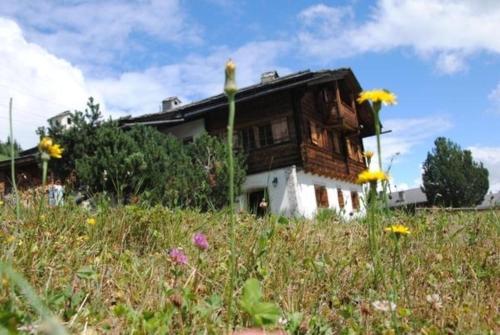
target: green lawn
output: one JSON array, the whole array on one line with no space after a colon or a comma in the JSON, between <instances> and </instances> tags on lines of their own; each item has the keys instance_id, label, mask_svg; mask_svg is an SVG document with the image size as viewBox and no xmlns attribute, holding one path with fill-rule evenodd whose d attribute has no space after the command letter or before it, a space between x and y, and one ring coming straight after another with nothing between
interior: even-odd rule
<instances>
[{"instance_id":1,"label":"green lawn","mask_svg":"<svg viewBox=\"0 0 500 335\"><path fill-rule=\"evenodd\" d=\"M393 334L394 315L379 308L395 284L399 287L395 316L400 332L416 334L495 334L500 330L498 304L500 300L499 251L499 214L492 212L476 213L451 213L383 216L379 218L380 227L398 223L407 225L412 233L401 239L402 278L395 283L391 280L393 240L380 228L380 256L384 277L378 285L373 284L373 267L367 244L367 228L362 222L341 222L329 217L321 221L287 220L274 217L257 219L249 215L239 215L237 224L238 272L237 287L241 288L247 278L257 278L263 286L265 300L277 303L283 311L279 326L292 334ZM204 213L156 208L144 209L137 207L113 208L103 207L93 214L70 206L45 210L38 221L35 212L24 212L22 222L15 222L12 209L3 205L0 209L0 255L28 280L51 311L57 315L69 333L85 334L222 334L225 326L224 289L228 274L227 262L229 255L228 218L225 213ZM43 329L43 323L26 298L5 274L0 283L0 325L14 329ZM172 263L168 253L171 248L182 248L188 258L187 266ZM191 241L195 231L207 234L209 246L207 250L198 250ZM240 327L250 326L250 318L238 307L235 323ZM91 216L97 222L93 225L86 222ZM236 294L237 301L241 295L240 289Z\"/></svg>"}]
</instances>

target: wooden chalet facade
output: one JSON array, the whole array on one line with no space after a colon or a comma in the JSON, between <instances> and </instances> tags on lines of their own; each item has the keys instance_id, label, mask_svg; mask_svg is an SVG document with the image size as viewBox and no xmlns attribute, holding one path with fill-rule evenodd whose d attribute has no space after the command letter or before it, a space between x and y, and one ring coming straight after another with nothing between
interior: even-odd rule
<instances>
[{"instance_id":1,"label":"wooden chalet facade","mask_svg":"<svg viewBox=\"0 0 500 335\"><path fill-rule=\"evenodd\" d=\"M274 72L263 74L261 83L240 89L236 95L235 148L247 152L247 179L243 187L244 193L240 197L241 209L256 210L266 193L270 209L274 213L312 217L320 207L327 207L343 211L347 216L362 212L360 205L361 188L354 183L358 173L367 168L363 155L363 138L374 135L374 122L371 107L368 103L358 104L355 99L362 90L350 68L316 72L306 71L280 77ZM162 112L121 120L123 125L143 124L157 127L160 131L173 134L188 143L204 132L218 136L225 136L228 112L227 99L221 94L216 96L186 105L179 105L180 101L175 98L164 100Z\"/></svg>"}]
</instances>

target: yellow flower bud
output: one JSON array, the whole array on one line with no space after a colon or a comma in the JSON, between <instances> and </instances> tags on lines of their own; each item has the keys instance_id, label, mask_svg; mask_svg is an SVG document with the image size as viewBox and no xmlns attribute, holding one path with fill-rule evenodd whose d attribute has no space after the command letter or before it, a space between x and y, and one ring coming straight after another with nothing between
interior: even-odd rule
<instances>
[{"instance_id":1,"label":"yellow flower bud","mask_svg":"<svg viewBox=\"0 0 500 335\"><path fill-rule=\"evenodd\" d=\"M224 92L229 96L234 96L237 91L237 89L235 77L235 72L236 66L234 62L233 62L230 58L226 64L225 71L225 79Z\"/></svg>"},{"instance_id":2,"label":"yellow flower bud","mask_svg":"<svg viewBox=\"0 0 500 335\"><path fill-rule=\"evenodd\" d=\"M363 153L364 157L368 158L366 159L371 159L374 155L375 154L371 151L367 151Z\"/></svg>"}]
</instances>

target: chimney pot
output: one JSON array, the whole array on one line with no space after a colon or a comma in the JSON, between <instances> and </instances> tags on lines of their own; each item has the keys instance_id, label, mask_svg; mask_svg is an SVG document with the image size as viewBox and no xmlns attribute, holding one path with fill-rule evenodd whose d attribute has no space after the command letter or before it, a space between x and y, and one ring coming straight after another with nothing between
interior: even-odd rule
<instances>
[{"instance_id":1,"label":"chimney pot","mask_svg":"<svg viewBox=\"0 0 500 335\"><path fill-rule=\"evenodd\" d=\"M170 97L162 101L162 111L165 112L169 111L175 108L181 104L181 100L176 97Z\"/></svg>"},{"instance_id":2,"label":"chimney pot","mask_svg":"<svg viewBox=\"0 0 500 335\"><path fill-rule=\"evenodd\" d=\"M275 70L271 71L265 72L261 74L261 83L263 84L271 82L279 78L278 72Z\"/></svg>"}]
</instances>

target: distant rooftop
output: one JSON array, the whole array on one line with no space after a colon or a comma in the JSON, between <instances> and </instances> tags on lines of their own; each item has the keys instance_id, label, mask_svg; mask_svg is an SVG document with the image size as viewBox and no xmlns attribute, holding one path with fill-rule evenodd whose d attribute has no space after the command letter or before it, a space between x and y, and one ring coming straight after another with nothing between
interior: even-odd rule
<instances>
[{"instance_id":1,"label":"distant rooftop","mask_svg":"<svg viewBox=\"0 0 500 335\"><path fill-rule=\"evenodd\" d=\"M411 189L403 190L401 191L391 192L389 196L389 207L397 207L411 205L422 204L427 202L427 198L424 192L419 188L413 188Z\"/></svg>"},{"instance_id":2,"label":"distant rooftop","mask_svg":"<svg viewBox=\"0 0 500 335\"><path fill-rule=\"evenodd\" d=\"M488 208L498 206L500 206L500 191L499 191L495 193L490 192L486 194L484 199L482 203L476 207L481 209L484 208Z\"/></svg>"},{"instance_id":3,"label":"distant rooftop","mask_svg":"<svg viewBox=\"0 0 500 335\"><path fill-rule=\"evenodd\" d=\"M59 118L63 116L69 115L73 114L69 111L66 111L59 113L47 119L49 121L53 119Z\"/></svg>"}]
</instances>

